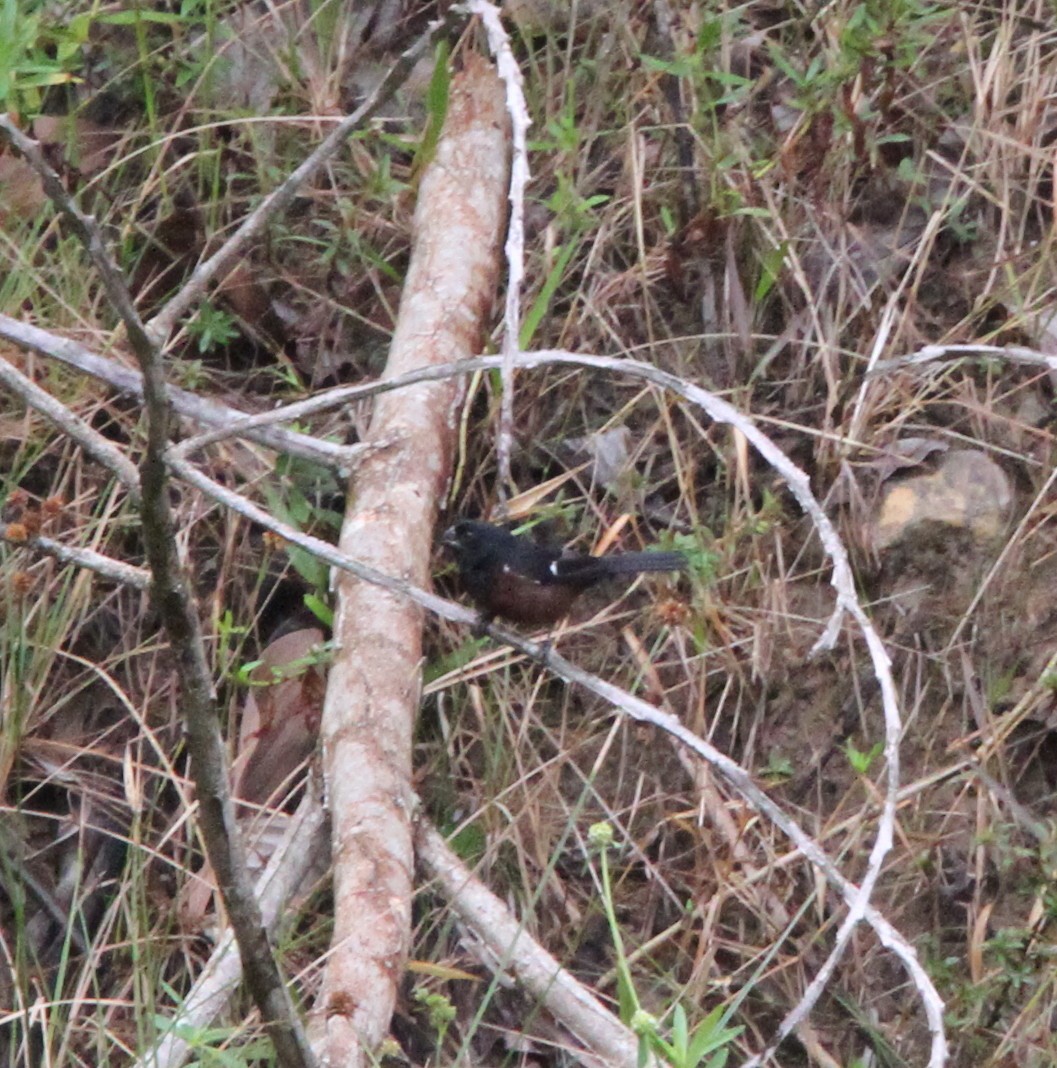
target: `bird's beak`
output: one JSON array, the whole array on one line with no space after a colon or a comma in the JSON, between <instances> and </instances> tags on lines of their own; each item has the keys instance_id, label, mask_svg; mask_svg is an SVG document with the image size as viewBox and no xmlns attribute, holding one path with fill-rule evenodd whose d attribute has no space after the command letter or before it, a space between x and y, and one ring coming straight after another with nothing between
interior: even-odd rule
<instances>
[{"instance_id":1,"label":"bird's beak","mask_svg":"<svg viewBox=\"0 0 1057 1068\"><path fill-rule=\"evenodd\" d=\"M445 546L453 548L459 546L459 539L455 527L453 526L446 529L441 538L441 544Z\"/></svg>"}]
</instances>

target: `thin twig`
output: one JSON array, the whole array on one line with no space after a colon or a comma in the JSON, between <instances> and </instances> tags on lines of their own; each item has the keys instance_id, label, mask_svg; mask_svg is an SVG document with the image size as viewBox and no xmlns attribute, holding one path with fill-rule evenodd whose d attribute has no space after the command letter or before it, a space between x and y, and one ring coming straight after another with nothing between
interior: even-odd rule
<instances>
[{"instance_id":1,"label":"thin twig","mask_svg":"<svg viewBox=\"0 0 1057 1068\"><path fill-rule=\"evenodd\" d=\"M502 500L513 487L511 472L514 414L514 359L521 346L520 331L520 297L524 274L524 192L530 177L527 148L527 132L531 123L524 95L521 71L512 53L509 38L502 24L498 7L483 0L468 0L468 9L482 20L499 75L506 88L507 109L512 128L512 155L509 191L510 212L505 250L508 265L502 349L502 393L496 443L497 463L497 484Z\"/></svg>"},{"instance_id":2,"label":"thin twig","mask_svg":"<svg viewBox=\"0 0 1057 1068\"><path fill-rule=\"evenodd\" d=\"M508 630L492 626L489 632L533 658L541 659L548 669L566 681L579 685L602 698L635 720L652 724L665 731L707 762L757 811L763 814L791 839L803 855L818 868L841 895L848 908L848 916L864 919L882 942L903 965L921 997L932 1038L929 1068L940 1068L946 1062L947 1048L943 1018L943 1003L932 981L918 959L916 951L875 906L868 904L868 888L856 885L843 875L821 847L758 786L740 765L689 730L677 717L662 711L606 681L581 670L543 646L528 642ZM800 1011L807 995L781 1025L795 1027L801 1017ZM748 1064L760 1063L754 1057Z\"/></svg>"},{"instance_id":3,"label":"thin twig","mask_svg":"<svg viewBox=\"0 0 1057 1068\"><path fill-rule=\"evenodd\" d=\"M1057 356L1051 355L1022 346L997 346L982 344L954 344L950 345L927 345L915 352L898 357L876 362L869 372L871 377L908 367L921 365L950 359L995 357L1013 362L1045 368L1052 372L1057 372Z\"/></svg>"},{"instance_id":4,"label":"thin twig","mask_svg":"<svg viewBox=\"0 0 1057 1068\"><path fill-rule=\"evenodd\" d=\"M179 414L202 424L224 428L224 437L245 437L284 454L301 457L330 467L346 477L363 454L365 447L360 445L340 445L296 432L262 425L257 430L249 427L251 416L239 410L169 384L168 390L172 406ZM23 348L56 360L102 381L119 391L143 399L143 380L140 372L98 354L72 340L0 314L0 336Z\"/></svg>"},{"instance_id":5,"label":"thin twig","mask_svg":"<svg viewBox=\"0 0 1057 1068\"><path fill-rule=\"evenodd\" d=\"M84 568L112 581L141 590L149 589L151 578L149 571L122 562L85 548L66 545L44 535L25 537L19 532L18 536L12 536L9 532L9 524L0 523L0 538L10 544L41 552L62 562Z\"/></svg>"},{"instance_id":6,"label":"thin twig","mask_svg":"<svg viewBox=\"0 0 1057 1068\"><path fill-rule=\"evenodd\" d=\"M733 424L780 473L815 526L823 546L833 565L832 583L837 593L837 609L816 648L820 649L835 638L842 613L850 614L863 634L880 687L885 721L886 791L876 838L855 906L851 908L840 929L835 945L820 974L825 978L832 972L858 923L892 844L899 779L899 741L902 723L890 662L883 643L858 600L848 556L834 527L813 494L807 476L748 418L712 393L653 366L636 361L558 351L521 353L512 361L515 367L535 367L553 363L578 365L641 378L667 389L702 407L714 421ZM506 357L488 357L432 368L364 388L398 388L411 382L500 366ZM782 1024L780 1033L787 1033L803 1019L822 993L823 986L813 984ZM330 404L338 391L319 401ZM341 390L347 398L351 390Z\"/></svg>"},{"instance_id":7,"label":"thin twig","mask_svg":"<svg viewBox=\"0 0 1057 1068\"><path fill-rule=\"evenodd\" d=\"M722 400L693 385L650 366L636 362L558 352L539 352L506 359L508 367L532 367L555 362L633 374L670 390L703 408L713 419L736 426L786 480L792 492L814 524L833 565L832 581L837 594L837 609L815 649L825 648L836 639L842 614L849 613L863 632L880 686L885 714L887 782L885 801L867 872L860 888L838 881L850 908L828 968L845 945L855 923L865 916L885 943L895 950L912 974L922 996L933 1035L933 1064L940 1063L946 1045L938 1011L939 1001L931 984L922 985L922 971L907 947L867 902L892 840L898 782L898 741L900 722L896 693L886 652L856 596L846 553L834 528L813 495L807 478L754 424ZM815 983L783 1024L783 1030L808 1011L822 989ZM816 846L813 853L798 840L800 847L834 879L839 875ZM137 327L126 322L134 346L139 352L144 340ZM743 793L751 784L742 770L736 769L746 781L740 785L721 765L715 764ZM772 812L761 808L785 830L788 823L777 820L781 812L772 806ZM489 361L467 361L460 370L489 365ZM160 448L150 458L161 463ZM983 347L973 347L978 354L986 354ZM1002 349L989 354L1007 354ZM148 382L148 400L153 390Z\"/></svg>"},{"instance_id":8,"label":"thin twig","mask_svg":"<svg viewBox=\"0 0 1057 1068\"><path fill-rule=\"evenodd\" d=\"M478 618L477 614L418 587L400 578L385 574L365 565L343 553L332 544L302 532L276 519L264 509L205 475L187 461L171 454L166 460L175 474L207 495L247 519L278 535L284 540L303 549L329 565L348 572L365 581L381 587L410 600L442 618L466 624L475 624Z\"/></svg>"},{"instance_id":9,"label":"thin twig","mask_svg":"<svg viewBox=\"0 0 1057 1068\"><path fill-rule=\"evenodd\" d=\"M560 678L587 688L637 720L650 723L667 732L716 769L754 807L774 822L823 873L850 904L861 896L861 889L845 878L821 848L765 794L757 788L743 768L686 729L678 719L581 670L548 649L503 628L491 626L489 634L541 663ZM169 462L177 474L219 502L328 563L408 598L441 617L454 622L476 624L477 614L392 576L382 575L344 555L333 546L275 520L269 513L201 474L185 460L170 457ZM861 914L882 941L904 965L921 994L933 1036L933 1054L930 1064L941 1065L946 1047L942 1025L942 1002L911 946L873 906L866 906ZM498 357L473 362L496 366ZM448 368L448 373L458 373L459 368ZM537 362L526 358L524 365Z\"/></svg>"},{"instance_id":10,"label":"thin twig","mask_svg":"<svg viewBox=\"0 0 1057 1068\"><path fill-rule=\"evenodd\" d=\"M132 501L138 505L140 498L139 475L137 468L119 449L66 406L57 400L4 359L0 359L0 381L29 405L48 419L66 435L82 446L86 453L115 475L128 490Z\"/></svg>"},{"instance_id":11,"label":"thin twig","mask_svg":"<svg viewBox=\"0 0 1057 1068\"><path fill-rule=\"evenodd\" d=\"M832 523L812 493L807 476L746 416L714 394L653 366L636 361L552 350L518 354L511 362L515 368L570 364L641 378L676 393L705 410L713 420L735 426L781 475L814 525L833 566L831 581L837 593L837 608L814 650L826 649L835 640L843 613L852 616L864 637L881 691L885 722L886 790L881 816L864 880L839 932L835 946L820 974L824 980L832 972L864 910L892 845L899 777L899 744L901 717L890 661L882 641L859 602L846 551ZM501 366L507 357L488 357L432 368L380 384L374 383L364 389L394 388L431 378ZM780 1027L785 1034L806 1016L822 992L822 983L812 985ZM319 400L319 404L332 403L339 390ZM945 1046L941 1030L936 1041ZM346 399L352 390L341 390Z\"/></svg>"}]
</instances>

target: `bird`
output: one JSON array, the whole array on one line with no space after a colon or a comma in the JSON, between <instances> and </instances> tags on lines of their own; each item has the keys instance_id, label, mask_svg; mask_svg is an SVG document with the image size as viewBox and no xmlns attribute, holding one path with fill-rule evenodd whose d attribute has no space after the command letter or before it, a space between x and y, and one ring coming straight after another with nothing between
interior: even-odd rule
<instances>
[{"instance_id":1,"label":"bird","mask_svg":"<svg viewBox=\"0 0 1057 1068\"><path fill-rule=\"evenodd\" d=\"M550 627L567 615L577 599L585 590L608 578L651 572L683 571L689 566L686 556L680 552L662 551L631 552L599 556L566 553L561 549L539 544L530 538L482 521L464 519L456 522L444 532L441 543L454 553L462 586L480 610L485 624L497 617L519 624Z\"/></svg>"}]
</instances>

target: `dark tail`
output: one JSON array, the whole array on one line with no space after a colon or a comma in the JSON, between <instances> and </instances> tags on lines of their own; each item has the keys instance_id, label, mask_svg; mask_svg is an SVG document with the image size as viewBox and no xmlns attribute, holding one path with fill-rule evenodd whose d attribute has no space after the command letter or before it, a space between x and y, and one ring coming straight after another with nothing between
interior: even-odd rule
<instances>
[{"instance_id":1,"label":"dark tail","mask_svg":"<svg viewBox=\"0 0 1057 1068\"><path fill-rule=\"evenodd\" d=\"M687 558L680 552L631 552L597 557L582 557L560 558L553 566L557 580L587 586L611 576L652 572L665 572L686 570L689 566Z\"/></svg>"},{"instance_id":2,"label":"dark tail","mask_svg":"<svg viewBox=\"0 0 1057 1068\"><path fill-rule=\"evenodd\" d=\"M634 552L618 554L601 558L610 574L632 574L648 572L665 572L686 570L689 565L687 558L682 552Z\"/></svg>"}]
</instances>

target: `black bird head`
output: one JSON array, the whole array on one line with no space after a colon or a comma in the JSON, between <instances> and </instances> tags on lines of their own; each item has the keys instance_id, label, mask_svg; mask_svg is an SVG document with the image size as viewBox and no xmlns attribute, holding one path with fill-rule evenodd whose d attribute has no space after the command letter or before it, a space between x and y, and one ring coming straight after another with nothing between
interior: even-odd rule
<instances>
[{"instance_id":1,"label":"black bird head","mask_svg":"<svg viewBox=\"0 0 1057 1068\"><path fill-rule=\"evenodd\" d=\"M496 540L497 535L506 535L512 539L513 535L501 528L482 522L464 519L453 523L442 535L441 543L451 549L458 555L465 553L471 553L487 546Z\"/></svg>"}]
</instances>

